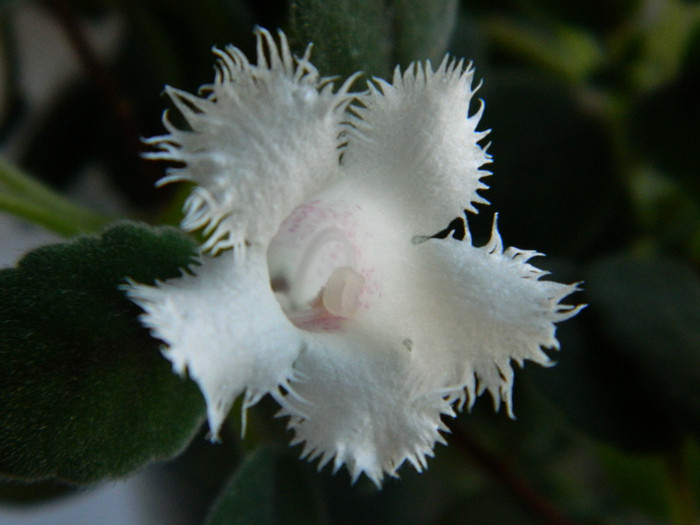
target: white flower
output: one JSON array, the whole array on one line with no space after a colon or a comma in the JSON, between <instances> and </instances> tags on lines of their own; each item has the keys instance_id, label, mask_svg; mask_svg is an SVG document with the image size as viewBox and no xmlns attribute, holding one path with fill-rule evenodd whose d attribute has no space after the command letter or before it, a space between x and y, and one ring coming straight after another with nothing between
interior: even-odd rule
<instances>
[{"instance_id":1,"label":"white flower","mask_svg":"<svg viewBox=\"0 0 700 525\"><path fill-rule=\"evenodd\" d=\"M542 348L557 348L554 323L574 316L580 308L559 303L577 287L540 280L544 273L527 262L537 253L503 247L495 222L489 244L474 248L470 239L431 238L456 217L486 201L478 195L490 156L477 144L487 133L475 131L484 106L469 117L473 70L447 56L435 72L429 63L411 65L402 73L397 67L391 84L377 78L364 93L350 93L351 78L335 91L331 79L320 77L307 52L301 59L293 57L283 33L277 45L268 31L257 29L257 65L252 65L236 47L215 52L219 59L215 80L200 97L167 87L167 91L190 128L180 130L164 118L168 134L149 140L160 149L150 157L182 163L159 183L186 180L197 184L185 205L184 230L203 229L208 239L192 272L153 287L132 283L128 295L145 310L141 321L168 346L163 352L179 374L188 373L198 383L206 399L209 424L215 438L234 400L243 393L243 412L269 393L280 405L306 458L320 458L319 469L333 459L334 471L346 464L354 481L363 472L378 485L386 474L393 476L406 459L420 471L446 428L441 418L487 391L511 413L512 362L551 363Z\"/></svg>"}]
</instances>

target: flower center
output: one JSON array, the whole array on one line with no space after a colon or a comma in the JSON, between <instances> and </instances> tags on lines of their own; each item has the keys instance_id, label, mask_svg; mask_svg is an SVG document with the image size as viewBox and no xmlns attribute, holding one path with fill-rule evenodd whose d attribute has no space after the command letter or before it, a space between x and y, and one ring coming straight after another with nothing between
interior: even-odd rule
<instances>
[{"instance_id":1,"label":"flower center","mask_svg":"<svg viewBox=\"0 0 700 525\"><path fill-rule=\"evenodd\" d=\"M296 209L283 223L268 250L271 286L287 317L299 328L315 331L340 329L343 321L353 317L361 306L361 297L365 288L366 280L359 268L359 251L352 240L354 236L352 215L336 208L313 202Z\"/></svg>"}]
</instances>

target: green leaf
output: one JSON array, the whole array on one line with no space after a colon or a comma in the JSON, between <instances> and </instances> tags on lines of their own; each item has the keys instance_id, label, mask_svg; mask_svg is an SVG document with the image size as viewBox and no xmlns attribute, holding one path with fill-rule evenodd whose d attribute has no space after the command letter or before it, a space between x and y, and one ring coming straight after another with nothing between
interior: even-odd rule
<instances>
[{"instance_id":1,"label":"green leaf","mask_svg":"<svg viewBox=\"0 0 700 525\"><path fill-rule=\"evenodd\" d=\"M698 515L695 502L700 495L700 451L696 442L689 440L663 456L643 456L629 455L607 448L600 448L599 455L608 479L612 484L613 490L632 508L641 510L660 522L691 524L696 522Z\"/></svg>"},{"instance_id":2,"label":"green leaf","mask_svg":"<svg viewBox=\"0 0 700 525\"><path fill-rule=\"evenodd\" d=\"M601 44L589 33L568 25L558 23L547 26L533 24L500 16L489 19L486 25L490 38L505 49L515 55L549 70L573 83L577 83L592 75L603 63L605 55Z\"/></svg>"},{"instance_id":3,"label":"green leaf","mask_svg":"<svg viewBox=\"0 0 700 525\"><path fill-rule=\"evenodd\" d=\"M685 2L681 0L669 0L659 5L655 10L653 17L638 17L635 29L641 40L641 55L631 69L631 80L637 89L643 92L653 90L671 81L677 76L683 65L683 60L688 45L700 26L700 6L693 2Z\"/></svg>"},{"instance_id":4,"label":"green leaf","mask_svg":"<svg viewBox=\"0 0 700 525\"><path fill-rule=\"evenodd\" d=\"M458 4L456 0L440 0L432 2L421 0L330 0L296 0L292 2L291 17L291 28L299 45L314 44L313 61L324 75L335 74L345 77L359 71L371 76L388 78L393 68L398 64L405 67L412 61L429 59L438 62L443 58L456 22Z\"/></svg>"},{"instance_id":5,"label":"green leaf","mask_svg":"<svg viewBox=\"0 0 700 525\"><path fill-rule=\"evenodd\" d=\"M630 17L634 17L638 9L642 8L637 0L589 0L585 2L563 2L559 0L528 0L527 4L514 2L512 6L516 8L509 11L524 12L528 17L543 20L557 20L583 28L592 33L601 34L608 34L623 25ZM495 2L486 0L486 2L493 11L506 11Z\"/></svg>"},{"instance_id":6,"label":"green leaf","mask_svg":"<svg viewBox=\"0 0 700 525\"><path fill-rule=\"evenodd\" d=\"M412 61L429 59L437 63L441 61L446 50L454 29L456 21L458 3L454 0L439 0L428 2L421 0L389 0L389 5L393 19L393 28L395 33L394 50L394 63L405 67Z\"/></svg>"},{"instance_id":7,"label":"green leaf","mask_svg":"<svg viewBox=\"0 0 700 525\"><path fill-rule=\"evenodd\" d=\"M194 243L177 230L166 228L156 229L134 224L120 224L108 230L99 238L85 237L70 243L39 248L23 258L16 268L0 271L0 473L9 478L35 480L56 478L80 484L125 474L150 461L175 455L189 442L204 418L204 404L195 385L173 374L169 362L159 353L159 345L137 321L139 310L119 289L127 277L146 283L178 276L182 268L190 264L195 250Z\"/></svg>"},{"instance_id":8,"label":"green leaf","mask_svg":"<svg viewBox=\"0 0 700 525\"><path fill-rule=\"evenodd\" d=\"M291 6L291 27L299 44L304 46L309 42L314 43L313 62L324 75L338 75L345 77L362 70L365 74L386 77L394 66L392 62L391 20L383 2L379 0L295 0Z\"/></svg>"},{"instance_id":9,"label":"green leaf","mask_svg":"<svg viewBox=\"0 0 700 525\"><path fill-rule=\"evenodd\" d=\"M618 353L634 363L639 380L645 384L653 396L664 404L666 411L682 425L700 435L700 322L700 280L691 269L673 261L659 258L645 260L622 256L603 260L594 266L589 277L588 291L601 327Z\"/></svg>"},{"instance_id":10,"label":"green leaf","mask_svg":"<svg viewBox=\"0 0 700 525\"><path fill-rule=\"evenodd\" d=\"M654 518L662 520L670 516L670 508L667 494L669 482L663 457L659 456L647 456L626 454L617 450L607 447L601 447L599 455L607 477L617 495L634 507L642 510Z\"/></svg>"},{"instance_id":11,"label":"green leaf","mask_svg":"<svg viewBox=\"0 0 700 525\"><path fill-rule=\"evenodd\" d=\"M262 448L251 454L234 474L207 518L206 525L274 525L312 524L319 522L315 508L317 495L313 493L311 482L305 478L304 466L299 460L277 452L271 448Z\"/></svg>"}]
</instances>

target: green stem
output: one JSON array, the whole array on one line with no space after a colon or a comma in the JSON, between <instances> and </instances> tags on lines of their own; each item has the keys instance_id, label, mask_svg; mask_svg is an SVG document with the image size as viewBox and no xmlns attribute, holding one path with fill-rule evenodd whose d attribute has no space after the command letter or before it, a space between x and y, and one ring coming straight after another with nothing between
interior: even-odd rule
<instances>
[{"instance_id":1,"label":"green stem","mask_svg":"<svg viewBox=\"0 0 700 525\"><path fill-rule=\"evenodd\" d=\"M88 210L75 204L23 172L0 156L0 209L42 226L63 236L68 236L84 233L90 233L98 231L112 219L99 213Z\"/></svg>"},{"instance_id":2,"label":"green stem","mask_svg":"<svg viewBox=\"0 0 700 525\"><path fill-rule=\"evenodd\" d=\"M681 525L696 525L700 520L695 503L694 498L693 490L688 471L686 459L684 452L684 447L678 446L669 452L666 458L666 469L668 474L669 484L669 500L674 523Z\"/></svg>"},{"instance_id":3,"label":"green stem","mask_svg":"<svg viewBox=\"0 0 700 525\"><path fill-rule=\"evenodd\" d=\"M53 192L48 188L33 178L23 172L0 155L0 184L5 189L11 190L13 193L27 196L31 196L37 199L44 199Z\"/></svg>"}]
</instances>

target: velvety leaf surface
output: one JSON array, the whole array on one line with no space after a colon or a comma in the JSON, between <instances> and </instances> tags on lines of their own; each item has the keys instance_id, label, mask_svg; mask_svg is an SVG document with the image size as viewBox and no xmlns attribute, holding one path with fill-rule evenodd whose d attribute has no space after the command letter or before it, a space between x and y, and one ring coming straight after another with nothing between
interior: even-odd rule
<instances>
[{"instance_id":1,"label":"velvety leaf surface","mask_svg":"<svg viewBox=\"0 0 700 525\"><path fill-rule=\"evenodd\" d=\"M443 57L453 32L457 16L457 2L453 0L442 0L431 2L416 0L374 0L370 1L350 0L294 0L291 9L291 21L298 45L314 42L313 62L324 75L337 74L347 76L357 71L370 75L387 78L397 64L406 67L411 61L431 59L436 67Z\"/></svg>"},{"instance_id":2,"label":"velvety leaf surface","mask_svg":"<svg viewBox=\"0 0 700 525\"><path fill-rule=\"evenodd\" d=\"M438 0L427 2L420 0L390 0L389 5L390 11L393 18L394 44L394 53L393 62L405 68L411 61L430 59L435 67L439 64L444 55L453 32L457 14L457 2L453 0Z\"/></svg>"},{"instance_id":3,"label":"velvety leaf surface","mask_svg":"<svg viewBox=\"0 0 700 525\"><path fill-rule=\"evenodd\" d=\"M291 6L291 25L299 45L304 46L310 42L314 42L313 62L324 76L337 75L345 77L357 71L362 71L369 75L386 76L393 66L392 59L391 20L382 0L365 1L361 0L295 0Z\"/></svg>"},{"instance_id":4,"label":"velvety leaf surface","mask_svg":"<svg viewBox=\"0 0 700 525\"><path fill-rule=\"evenodd\" d=\"M16 268L0 271L0 471L5 477L34 480L56 478L81 484L124 474L154 459L172 456L185 447L203 419L204 405L196 386L172 373L169 363L160 354L159 345L136 320L140 310L127 299L119 288L127 276L141 283L174 277L191 262L195 246L186 236L172 229L154 229L140 225L122 224L109 229L99 238L83 237L71 243L39 248L23 258Z\"/></svg>"}]
</instances>

